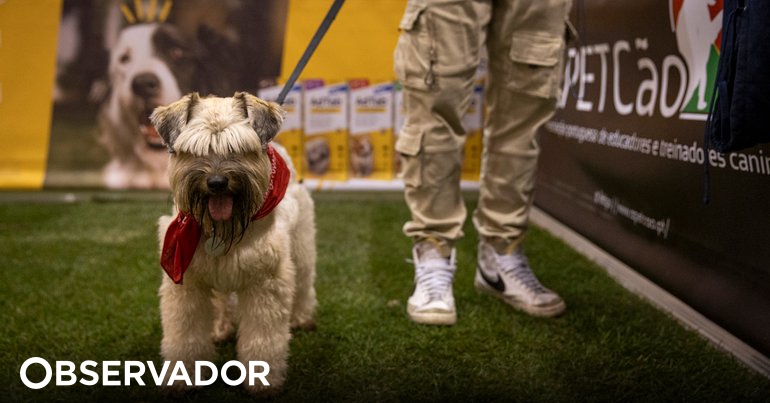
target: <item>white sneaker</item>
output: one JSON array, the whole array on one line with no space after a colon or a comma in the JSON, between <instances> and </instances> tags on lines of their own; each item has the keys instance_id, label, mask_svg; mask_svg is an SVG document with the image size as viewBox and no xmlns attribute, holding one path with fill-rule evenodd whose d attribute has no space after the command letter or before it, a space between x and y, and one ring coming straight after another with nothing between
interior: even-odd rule
<instances>
[{"instance_id":1,"label":"white sneaker","mask_svg":"<svg viewBox=\"0 0 770 403\"><path fill-rule=\"evenodd\" d=\"M411 320L417 323L436 325L452 325L456 323L456 312L452 289L453 277L456 270L455 249L452 247L449 259L442 256L436 246L427 241L416 244L412 250L415 268L415 288L413 294L408 300L407 313Z\"/></svg>"},{"instance_id":2,"label":"white sneaker","mask_svg":"<svg viewBox=\"0 0 770 403\"><path fill-rule=\"evenodd\" d=\"M474 284L477 290L494 296L501 299L515 308L536 316L549 317L556 316L564 312L566 305L559 295L543 286L538 280L530 268L528 261L521 248L509 254L498 254L492 246L483 241L479 243L478 254L478 264Z\"/></svg>"}]
</instances>

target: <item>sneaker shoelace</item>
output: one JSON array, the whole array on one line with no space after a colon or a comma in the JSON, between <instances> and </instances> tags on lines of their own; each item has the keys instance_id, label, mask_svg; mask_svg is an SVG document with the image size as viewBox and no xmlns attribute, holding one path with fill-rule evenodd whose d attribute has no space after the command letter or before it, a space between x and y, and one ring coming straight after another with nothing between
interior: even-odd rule
<instances>
[{"instance_id":1,"label":"sneaker shoelace","mask_svg":"<svg viewBox=\"0 0 770 403\"><path fill-rule=\"evenodd\" d=\"M511 277L533 293L538 294L548 292L542 284L541 284L532 271L526 257L519 253L511 253L513 254L500 255L496 255L497 262L502 269L502 272L506 275Z\"/></svg>"},{"instance_id":2,"label":"sneaker shoelace","mask_svg":"<svg viewBox=\"0 0 770 403\"><path fill-rule=\"evenodd\" d=\"M415 279L417 283L427 294L430 300L435 300L440 298L451 288L453 277L455 270L455 251L454 248L448 261L443 259L429 259L421 262L415 255L416 274Z\"/></svg>"}]
</instances>

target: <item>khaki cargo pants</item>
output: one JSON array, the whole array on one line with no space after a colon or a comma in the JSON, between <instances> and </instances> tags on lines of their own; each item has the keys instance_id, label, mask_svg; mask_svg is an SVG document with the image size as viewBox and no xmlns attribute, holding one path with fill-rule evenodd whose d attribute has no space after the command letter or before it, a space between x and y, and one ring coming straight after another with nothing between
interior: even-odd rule
<instances>
[{"instance_id":1,"label":"khaki cargo pants","mask_svg":"<svg viewBox=\"0 0 770 403\"><path fill-rule=\"evenodd\" d=\"M514 246L521 241L528 225L529 210L532 203L538 154L537 129L552 116L561 85L566 21L572 0L409 0L400 25L401 32L394 55L396 75L404 86L405 124L394 147L401 155L406 201L411 211L411 220L404 225L404 233L416 240L434 238L451 244L462 236L462 225L467 215L460 191L461 155L466 133L461 120L469 106L477 68L485 47L489 57L486 93L487 116L485 122L479 203L472 219L480 237Z\"/></svg>"}]
</instances>

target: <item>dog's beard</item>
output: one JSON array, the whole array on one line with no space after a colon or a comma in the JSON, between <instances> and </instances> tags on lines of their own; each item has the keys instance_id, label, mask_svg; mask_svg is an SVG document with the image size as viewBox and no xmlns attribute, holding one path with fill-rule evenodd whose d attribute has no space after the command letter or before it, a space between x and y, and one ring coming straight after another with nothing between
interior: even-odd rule
<instances>
[{"instance_id":1,"label":"dog's beard","mask_svg":"<svg viewBox=\"0 0 770 403\"><path fill-rule=\"evenodd\" d=\"M220 193L211 193L206 185L210 170L205 165L204 159L188 163L189 169L183 172L177 171L175 187L175 197L179 210L192 215L201 226L205 234L213 238L216 245L223 244L226 251L242 239L253 217L263 203L269 182L270 163L256 161L246 162L254 164L253 169L228 169L220 173L228 178L228 190ZM257 172L266 172L267 176L258 174Z\"/></svg>"}]
</instances>

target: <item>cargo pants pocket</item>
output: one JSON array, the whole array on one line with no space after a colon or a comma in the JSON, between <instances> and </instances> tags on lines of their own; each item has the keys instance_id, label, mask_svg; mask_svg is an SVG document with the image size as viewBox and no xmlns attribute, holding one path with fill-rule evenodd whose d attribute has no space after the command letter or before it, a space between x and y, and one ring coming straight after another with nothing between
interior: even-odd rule
<instances>
[{"instance_id":1,"label":"cargo pants pocket","mask_svg":"<svg viewBox=\"0 0 770 403\"><path fill-rule=\"evenodd\" d=\"M395 150L399 153L399 158L401 158L401 171L399 175L407 186L418 186L422 183L421 178L421 165L419 160L419 156L422 146L422 142L423 132L415 127L405 125L401 130L394 146Z\"/></svg>"},{"instance_id":2,"label":"cargo pants pocket","mask_svg":"<svg viewBox=\"0 0 770 403\"><path fill-rule=\"evenodd\" d=\"M424 90L428 88L425 82L426 75L430 68L430 54L431 40L427 27L419 22L420 16L424 13L426 6L423 0L409 0L399 26L400 33L394 53L394 71L397 78L403 85Z\"/></svg>"},{"instance_id":3,"label":"cargo pants pocket","mask_svg":"<svg viewBox=\"0 0 770 403\"><path fill-rule=\"evenodd\" d=\"M563 62L564 38L558 35L554 36L542 33L518 32L513 35L509 57L511 62L506 85L510 90L536 97L545 98L557 98L560 90L561 67Z\"/></svg>"}]
</instances>

